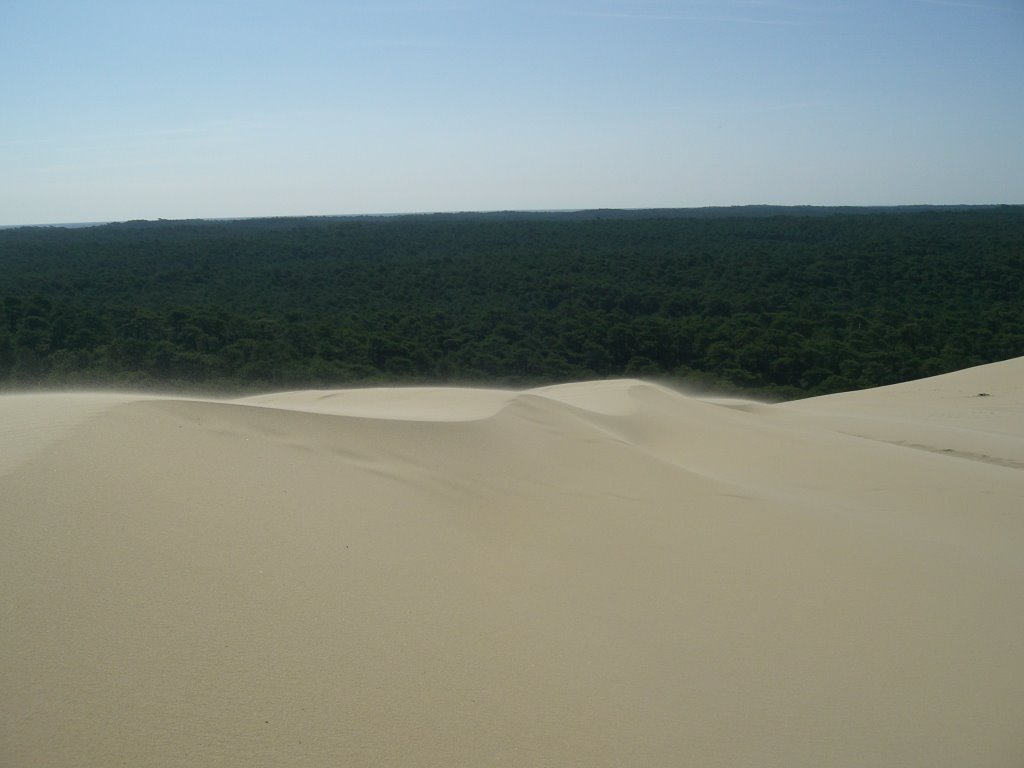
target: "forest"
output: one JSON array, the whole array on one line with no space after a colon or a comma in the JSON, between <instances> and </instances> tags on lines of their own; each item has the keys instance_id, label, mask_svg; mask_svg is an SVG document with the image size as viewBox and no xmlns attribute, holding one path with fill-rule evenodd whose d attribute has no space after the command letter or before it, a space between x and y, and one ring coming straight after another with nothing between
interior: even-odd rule
<instances>
[{"instance_id":1,"label":"forest","mask_svg":"<svg viewBox=\"0 0 1024 768\"><path fill-rule=\"evenodd\" d=\"M664 211L515 215L454 215L131 222L79 228L29 227L0 230L0 391L45 387L181 388L216 392L425 383L515 386L610 377L640 377L781 399L882 385L1024 355L1024 205L975 208L866 210L832 209L684 215Z\"/></svg>"}]
</instances>

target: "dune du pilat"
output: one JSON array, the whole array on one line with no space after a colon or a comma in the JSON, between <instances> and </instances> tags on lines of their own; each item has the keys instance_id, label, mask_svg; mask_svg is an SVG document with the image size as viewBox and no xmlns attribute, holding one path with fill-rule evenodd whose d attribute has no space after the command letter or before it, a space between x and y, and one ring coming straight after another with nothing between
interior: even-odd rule
<instances>
[{"instance_id":1,"label":"dune du pilat","mask_svg":"<svg viewBox=\"0 0 1024 768\"><path fill-rule=\"evenodd\" d=\"M632 379L517 391L446 388L305 391L229 401L80 393L0 397L4 464L2 477L3 753L9 765L176 764L592 765L1011 765L1022 749L1024 529L1024 362L1020 359L908 384L787 404L697 398Z\"/></svg>"},{"instance_id":2,"label":"dune du pilat","mask_svg":"<svg viewBox=\"0 0 1024 768\"><path fill-rule=\"evenodd\" d=\"M21 233L18 290L6 304L4 393L0 402L0 764L14 766L758 766L1017 766L1024 753L1024 357L1018 355L872 388L778 401L874 376L905 352L907 370L940 366L1017 343L1009 303L1020 287L993 278L1019 261L980 262L976 292L926 276L913 284L898 257L885 267L910 301L936 290L930 319L991 323L991 333L950 334L941 347L923 319L913 328L888 297L828 326L829 308L808 303L830 272L810 272L787 310L771 303L771 292L721 293L736 312L726 334L769 323L750 350L777 338L794 344L763 355L790 362L773 370L736 347L684 335L690 305L664 304L644 315L644 301L697 300L664 258L662 288L608 283L607 301L574 297L574 282L536 271L536 291L499 289L481 254L452 248L454 272L438 272L435 317L408 281L406 310L375 317L377 337L352 321L370 302L327 313L325 292L310 291L308 312L287 306L290 295L220 279L245 273L195 270L150 279L132 259L152 259L162 240L105 256L96 274L122 275L101 288L80 265L63 273L51 251L33 261L27 242L66 235ZM486 344L500 365L515 358L517 327L532 330L522 354L551 332L549 368L472 384L444 380L444 371L484 374ZM421 263L405 251L401 269L385 254L373 269L357 258L335 276L368 287ZM244 263L240 240L220 240L197 223L175 231L204 243L194 258ZM842 226L895 226L902 253L926 240L881 214L863 214ZM848 266L832 288L840 302L879 295ZM67 241L70 262L119 236L78 230ZM925 219L937 271L965 268ZM366 242L383 243L379 221L317 230L340 241L364 226ZM474 343L456 308L509 344ZM830 334L843 337L855 365L829 367ZM584 381L556 380L585 362L613 367ZM517 221L500 220L486 236L510 249ZM224 375L235 353L250 355L249 379ZM294 280L302 248L283 256L278 282ZM983 296L992 309L968 320L967 295ZM1011 251L1018 231L1008 225L988 235ZM386 345L418 333L425 345L397 351ZM643 338L677 339L675 358ZM326 381L347 371L376 385ZM519 234L540 232L550 221L530 219ZM203 305L233 290L236 305ZM476 306L474 295L491 297L493 316ZM577 255L581 285L595 286ZM433 223L409 222L405 238ZM555 224L605 227L596 219ZM608 327L581 324L600 313Z\"/></svg>"}]
</instances>

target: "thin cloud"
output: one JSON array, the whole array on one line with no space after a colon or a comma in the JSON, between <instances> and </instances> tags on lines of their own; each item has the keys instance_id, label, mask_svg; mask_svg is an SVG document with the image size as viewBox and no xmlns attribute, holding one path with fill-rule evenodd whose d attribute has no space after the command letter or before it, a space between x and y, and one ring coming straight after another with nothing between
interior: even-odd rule
<instances>
[{"instance_id":1,"label":"thin cloud","mask_svg":"<svg viewBox=\"0 0 1024 768\"><path fill-rule=\"evenodd\" d=\"M198 129L191 127L185 128L168 128L139 131L125 134L125 138L163 138L187 135L193 135L198 133Z\"/></svg>"},{"instance_id":2,"label":"thin cloud","mask_svg":"<svg viewBox=\"0 0 1024 768\"><path fill-rule=\"evenodd\" d=\"M377 11L398 12L450 13L455 13L473 10L473 5L465 2L422 2L377 3L366 8Z\"/></svg>"},{"instance_id":3,"label":"thin cloud","mask_svg":"<svg viewBox=\"0 0 1024 768\"><path fill-rule=\"evenodd\" d=\"M660 14L644 14L621 12L579 12L571 15L593 18L611 18L646 21L664 21L710 23L729 23L776 26L807 26L813 23L804 21L732 16L704 16Z\"/></svg>"},{"instance_id":4,"label":"thin cloud","mask_svg":"<svg viewBox=\"0 0 1024 768\"><path fill-rule=\"evenodd\" d=\"M28 137L0 138L0 147L38 146L59 144L66 147L71 146L86 150L107 147L113 144L131 147L170 142L178 139L193 141L216 141L233 140L238 130L252 124L251 121L237 120L215 120L201 125L181 127L156 128L122 132L77 134L71 135L45 135Z\"/></svg>"},{"instance_id":5,"label":"thin cloud","mask_svg":"<svg viewBox=\"0 0 1024 768\"><path fill-rule=\"evenodd\" d=\"M80 162L38 166L32 169L34 173L50 176L56 176L64 178L79 175L84 176L113 170L166 167L175 165L175 161L169 158L137 157L124 158L107 156L91 161L87 160Z\"/></svg>"},{"instance_id":6,"label":"thin cloud","mask_svg":"<svg viewBox=\"0 0 1024 768\"><path fill-rule=\"evenodd\" d=\"M14 147L60 143L65 141L65 139L51 136L34 136L36 137L0 138L0 147Z\"/></svg>"},{"instance_id":7,"label":"thin cloud","mask_svg":"<svg viewBox=\"0 0 1024 768\"><path fill-rule=\"evenodd\" d=\"M745 7L804 12L810 12L822 10L820 5L797 4L783 0L731 0L730 4L738 6Z\"/></svg>"},{"instance_id":8,"label":"thin cloud","mask_svg":"<svg viewBox=\"0 0 1024 768\"><path fill-rule=\"evenodd\" d=\"M444 41L432 39L398 38L389 39L387 38L366 40L363 44L367 47L374 48L435 48L448 47L450 44Z\"/></svg>"},{"instance_id":9,"label":"thin cloud","mask_svg":"<svg viewBox=\"0 0 1024 768\"><path fill-rule=\"evenodd\" d=\"M982 3L962 2L958 0L913 0L916 2L922 4L947 7L966 8L980 10L1002 12L1017 14L1022 13L1021 9L1007 6Z\"/></svg>"}]
</instances>

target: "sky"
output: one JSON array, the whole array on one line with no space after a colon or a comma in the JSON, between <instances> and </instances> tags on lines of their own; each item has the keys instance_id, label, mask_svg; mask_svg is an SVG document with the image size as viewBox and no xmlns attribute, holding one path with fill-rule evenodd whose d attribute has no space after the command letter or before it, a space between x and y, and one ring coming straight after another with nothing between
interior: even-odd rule
<instances>
[{"instance_id":1,"label":"sky","mask_svg":"<svg viewBox=\"0 0 1024 768\"><path fill-rule=\"evenodd\" d=\"M1024 0L376 0L0 0L0 225L155 219L529 209L632 208L759 204L863 205L1024 203Z\"/></svg>"}]
</instances>

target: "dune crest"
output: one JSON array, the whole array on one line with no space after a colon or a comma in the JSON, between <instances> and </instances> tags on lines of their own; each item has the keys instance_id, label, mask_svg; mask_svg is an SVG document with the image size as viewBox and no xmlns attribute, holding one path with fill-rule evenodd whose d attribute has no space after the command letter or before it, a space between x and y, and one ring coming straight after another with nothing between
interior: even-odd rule
<instances>
[{"instance_id":1,"label":"dune crest","mask_svg":"<svg viewBox=\"0 0 1024 768\"><path fill-rule=\"evenodd\" d=\"M393 420L418 421L469 421L486 418L497 413L517 395L514 391L447 387L381 387L377 388L344 390L317 390L286 392L242 398L233 402L251 405L334 415Z\"/></svg>"},{"instance_id":2,"label":"dune crest","mask_svg":"<svg viewBox=\"0 0 1024 768\"><path fill-rule=\"evenodd\" d=\"M516 391L434 387L290 392L224 401L115 395L10 395L0 398L0 591L4 621L0 628L0 764L21 766L134 765L419 765L1012 766L1024 758L1024 667L1018 639L1024 636L1024 358L893 387L776 405L689 396L637 380L590 382Z\"/></svg>"}]
</instances>

